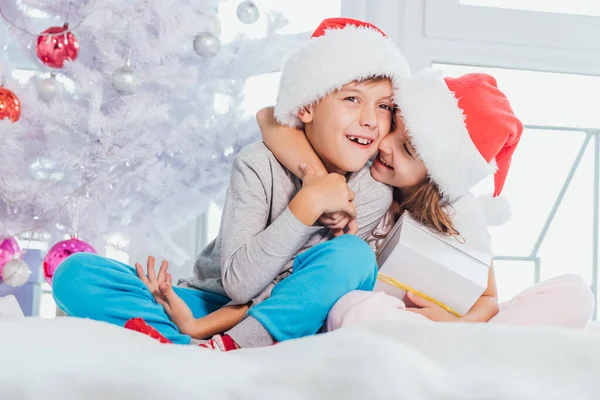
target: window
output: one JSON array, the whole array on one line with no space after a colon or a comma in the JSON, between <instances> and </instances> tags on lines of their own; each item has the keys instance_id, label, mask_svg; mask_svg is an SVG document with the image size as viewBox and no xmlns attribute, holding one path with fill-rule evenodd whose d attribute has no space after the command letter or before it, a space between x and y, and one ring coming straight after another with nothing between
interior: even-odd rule
<instances>
[{"instance_id":1,"label":"window","mask_svg":"<svg viewBox=\"0 0 600 400\"><path fill-rule=\"evenodd\" d=\"M534 280L535 272L535 263L531 261L507 260L494 260L496 279L498 290L499 301L504 302L509 300L530 286Z\"/></svg>"},{"instance_id":2,"label":"window","mask_svg":"<svg viewBox=\"0 0 600 400\"><path fill-rule=\"evenodd\" d=\"M598 264L592 259L598 250L598 243L594 244L595 226L593 217L598 211L594 196L599 184L598 153L595 149L600 145L600 123L594 105L600 104L600 77L453 65L436 64L445 74L454 76L470 72L487 72L496 77L499 86L509 97L516 113L526 125L519 147L515 153L503 195L510 199L513 215L512 221L500 227L490 227L495 252L498 257L496 264L501 300L506 300L537 280L568 273L580 274L594 289ZM489 193L493 183L489 180L483 182L473 191L477 194Z\"/></svg>"},{"instance_id":3,"label":"window","mask_svg":"<svg viewBox=\"0 0 600 400\"><path fill-rule=\"evenodd\" d=\"M460 4L466 5L521 10L568 14L596 16L600 16L600 2L596 0L507 0L459 0Z\"/></svg>"},{"instance_id":4,"label":"window","mask_svg":"<svg viewBox=\"0 0 600 400\"><path fill-rule=\"evenodd\" d=\"M218 235L221 218L222 210L220 206L212 202L207 213L207 243L209 243L217 237Z\"/></svg>"},{"instance_id":5,"label":"window","mask_svg":"<svg viewBox=\"0 0 600 400\"><path fill-rule=\"evenodd\" d=\"M418 1L402 0L395 12L381 13L387 4L386 0L369 0L369 6L356 15L385 28L395 42L399 44L413 71L436 65L449 75L459 75L466 72L480 71L492 73L510 98L516 112L526 125L521 143L514 156L510 174L503 194L510 200L513 210L513 220L506 225L491 229L494 249L498 256L495 261L501 299L506 300L537 280L568 272L579 274L597 291L600 164L600 121L597 110L600 98L600 43L596 39L600 34L600 2L593 0L422 0ZM493 183L488 179L475 188L476 194L490 193Z\"/></svg>"},{"instance_id":6,"label":"window","mask_svg":"<svg viewBox=\"0 0 600 400\"><path fill-rule=\"evenodd\" d=\"M58 311L52 293L51 286L45 282L41 284L41 292L40 299L39 316L42 318L53 318L57 315Z\"/></svg>"},{"instance_id":7,"label":"window","mask_svg":"<svg viewBox=\"0 0 600 400\"><path fill-rule=\"evenodd\" d=\"M522 120L524 124L531 125L556 126L600 129L600 115L597 111L600 103L600 77L568 74L497 68L475 67L468 67L459 65L433 64L437 67L441 67L447 75L458 75L470 72L486 72L497 78L499 85L509 98L515 112Z\"/></svg>"},{"instance_id":8,"label":"window","mask_svg":"<svg viewBox=\"0 0 600 400\"><path fill-rule=\"evenodd\" d=\"M392 33L394 41L400 43L413 69L429 66L434 62L452 64L498 67L536 71L562 72L569 74L600 75L600 43L596 39L600 34L599 18L593 16L531 11L527 12L507 8L477 7L469 4L491 4L484 0L469 0L468 5L464 2L441 0L422 0L415 2L404 1L403 15L399 18L393 15L380 17L379 25L397 27ZM579 2L564 1L566 7ZM505 4L514 4L516 1L501 1ZM558 1L542 1L546 3L558 4ZM533 2L526 0L518 3L527 4ZM385 3L380 0L375 3ZM496 5L502 2L494 1Z\"/></svg>"}]
</instances>

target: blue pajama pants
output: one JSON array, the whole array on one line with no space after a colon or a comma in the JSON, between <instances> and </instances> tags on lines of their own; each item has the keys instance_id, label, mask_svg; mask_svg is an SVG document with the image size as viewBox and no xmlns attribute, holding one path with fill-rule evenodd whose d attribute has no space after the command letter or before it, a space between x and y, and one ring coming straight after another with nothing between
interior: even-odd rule
<instances>
[{"instance_id":1,"label":"blue pajama pants","mask_svg":"<svg viewBox=\"0 0 600 400\"><path fill-rule=\"evenodd\" d=\"M269 298L250 309L249 314L259 321L277 342L315 334L324 323L330 309L340 297L353 290L373 290L378 269L373 251L362 239L352 235L344 235L315 246L296 257L292 275L277 284ZM172 342L180 344L190 344L191 337L182 334L167 316L162 306L157 303L142 281L138 278L134 268L126 264L89 253L76 253L67 258L58 268L53 278L53 294L58 307L70 316L99 320L122 326L131 318L142 318ZM174 287L175 292L186 302L196 319L205 316L227 304L231 299L221 295L194 289Z\"/></svg>"}]
</instances>

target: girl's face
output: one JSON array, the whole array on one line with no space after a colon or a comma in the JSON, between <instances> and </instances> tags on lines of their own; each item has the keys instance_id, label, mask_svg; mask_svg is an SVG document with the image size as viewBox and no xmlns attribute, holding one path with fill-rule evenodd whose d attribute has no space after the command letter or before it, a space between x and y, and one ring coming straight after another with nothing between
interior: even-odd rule
<instances>
[{"instance_id":1,"label":"girl's face","mask_svg":"<svg viewBox=\"0 0 600 400\"><path fill-rule=\"evenodd\" d=\"M385 184L402 189L408 189L413 188L424 182L427 177L427 170L425 164L418 156L415 150L410 143L410 139L406 131L406 128L401 118L397 117L397 128L380 141L378 148L379 152L375 159L371 168L371 173L374 179Z\"/></svg>"}]
</instances>

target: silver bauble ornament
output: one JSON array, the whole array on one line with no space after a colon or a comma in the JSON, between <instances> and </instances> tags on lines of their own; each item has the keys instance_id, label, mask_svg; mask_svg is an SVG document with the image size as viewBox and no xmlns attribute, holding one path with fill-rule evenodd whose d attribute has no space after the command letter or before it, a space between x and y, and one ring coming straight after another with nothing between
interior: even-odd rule
<instances>
[{"instance_id":1,"label":"silver bauble ornament","mask_svg":"<svg viewBox=\"0 0 600 400\"><path fill-rule=\"evenodd\" d=\"M38 86L38 94L40 98L44 101L50 101L56 98L61 96L63 92L63 86L56 78L53 73L49 78L39 81Z\"/></svg>"},{"instance_id":2,"label":"silver bauble ornament","mask_svg":"<svg viewBox=\"0 0 600 400\"><path fill-rule=\"evenodd\" d=\"M24 285L28 281L31 274L31 271L28 265L23 261L19 259L15 259L6 263L2 269L2 280L10 286L15 287L19 287Z\"/></svg>"},{"instance_id":3,"label":"silver bauble ornament","mask_svg":"<svg viewBox=\"0 0 600 400\"><path fill-rule=\"evenodd\" d=\"M113 74L111 80L112 85L117 92L121 95L129 95L135 93L139 88L141 83L134 70L130 67L126 65L117 69Z\"/></svg>"},{"instance_id":4,"label":"silver bauble ornament","mask_svg":"<svg viewBox=\"0 0 600 400\"><path fill-rule=\"evenodd\" d=\"M259 19L259 11L256 5L251 1L247 0L239 4L237 8L237 16L240 21L245 24L251 24L255 22Z\"/></svg>"},{"instance_id":5,"label":"silver bauble ornament","mask_svg":"<svg viewBox=\"0 0 600 400\"><path fill-rule=\"evenodd\" d=\"M213 57L215 55L220 51L221 44L219 38L210 32L204 32L197 35L194 40L193 45L194 49L196 53L205 58Z\"/></svg>"}]
</instances>

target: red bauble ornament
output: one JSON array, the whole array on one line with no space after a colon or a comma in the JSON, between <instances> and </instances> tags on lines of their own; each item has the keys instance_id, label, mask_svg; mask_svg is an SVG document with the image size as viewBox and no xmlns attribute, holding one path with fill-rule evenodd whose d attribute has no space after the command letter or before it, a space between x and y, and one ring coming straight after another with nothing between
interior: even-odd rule
<instances>
[{"instance_id":1,"label":"red bauble ornament","mask_svg":"<svg viewBox=\"0 0 600 400\"><path fill-rule=\"evenodd\" d=\"M21 105L19 100L17 96L12 92L6 88L0 87L0 120L8 118L15 122L20 118L21 112Z\"/></svg>"},{"instance_id":2,"label":"red bauble ornament","mask_svg":"<svg viewBox=\"0 0 600 400\"><path fill-rule=\"evenodd\" d=\"M39 59L45 64L54 68L62 68L65 60L73 61L77 58L79 51L79 44L77 39L73 33L68 31L68 23L61 27L51 27L45 30L37 39L36 52Z\"/></svg>"}]
</instances>

